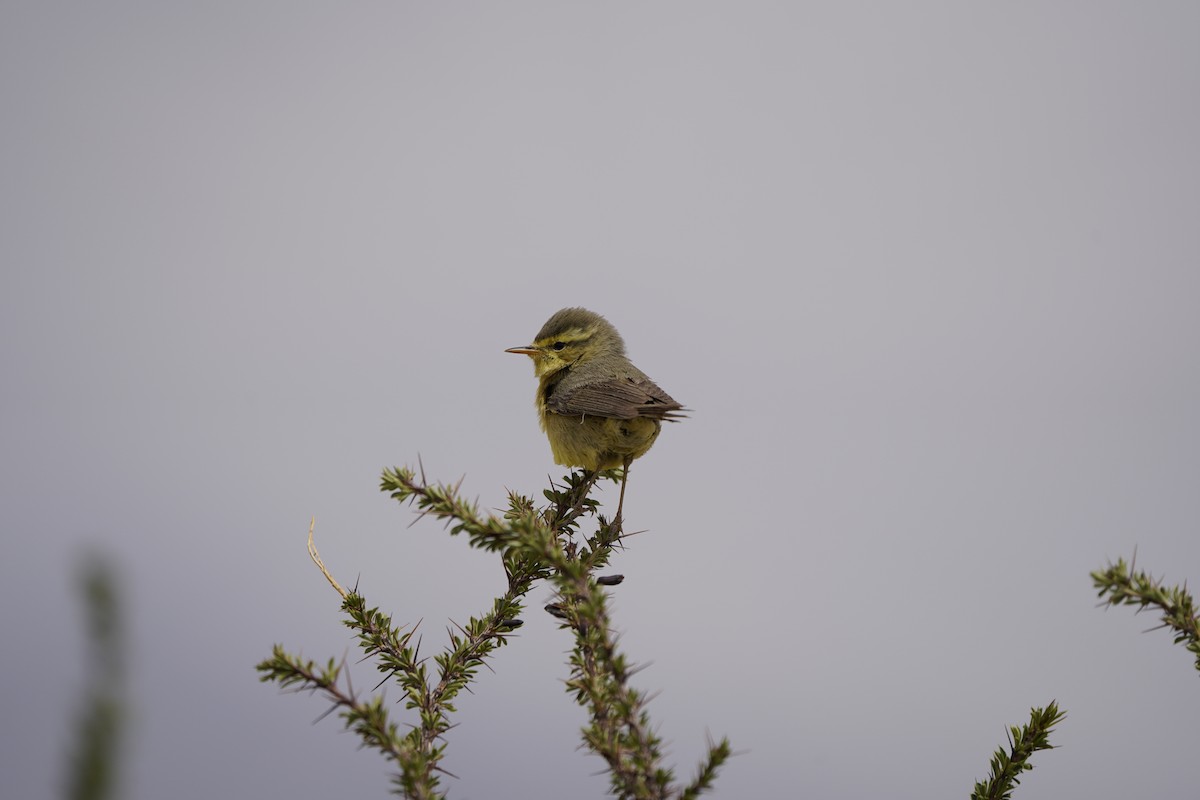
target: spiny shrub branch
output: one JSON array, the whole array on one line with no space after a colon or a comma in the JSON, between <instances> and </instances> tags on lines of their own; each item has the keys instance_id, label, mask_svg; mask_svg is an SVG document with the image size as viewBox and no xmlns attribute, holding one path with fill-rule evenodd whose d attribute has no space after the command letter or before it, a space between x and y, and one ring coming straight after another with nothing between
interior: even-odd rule
<instances>
[{"instance_id":1,"label":"spiny shrub branch","mask_svg":"<svg viewBox=\"0 0 1200 800\"><path fill-rule=\"evenodd\" d=\"M695 798L711 787L718 770L732 753L727 740L711 743L694 780L685 787L673 786L673 772L663 765L662 745L646 712L647 697L628 683L636 669L618 648L602 587L620 582L621 576L595 577L622 541L620 526L606 522L590 492L601 474L575 471L544 492L548 504L539 510L531 499L510 491L504 515L484 514L473 503L461 497L458 485L431 484L408 468L384 470L380 489L445 523L451 535L466 534L470 546L500 554L508 588L485 613L450 631L450 644L434 657L436 676L412 641L416 628L404 632L393 626L389 616L367 605L358 592L348 592L330 575L310 541L310 554L343 599L342 607L363 651L374 660L379 671L402 687L406 709L417 711L418 722L402 737L378 697L362 702L349 687L342 689L342 667L331 660L324 669L291 655L277 645L271 658L257 665L263 679L291 689L321 693L366 745L380 751L400 768L395 778L396 792L411 798L444 798L438 780L456 695L468 686L492 654L521 623L522 600L538 579L552 583L557 601L546 607L572 631L575 640L567 688L590 714L590 724L582 730L584 743L607 763L613 792L621 798ZM585 517L597 517L597 531L585 537L579 529Z\"/></svg>"},{"instance_id":2,"label":"spiny shrub branch","mask_svg":"<svg viewBox=\"0 0 1200 800\"><path fill-rule=\"evenodd\" d=\"M1046 708L1032 708L1029 724L1021 727L1012 726L1009 730L1007 751L1003 746L995 752L990 762L991 772L987 781L975 783L972 800L1009 800L1022 772L1034 769L1029 759L1035 752L1054 748L1049 742L1049 732L1066 716L1052 700Z\"/></svg>"},{"instance_id":3,"label":"spiny shrub branch","mask_svg":"<svg viewBox=\"0 0 1200 800\"><path fill-rule=\"evenodd\" d=\"M1162 581L1143 571L1134 571L1135 556L1128 565L1122 557L1115 565L1110 563L1107 569L1090 573L1095 587L1106 606L1131 605L1138 606L1138 613L1150 607L1157 609L1161 615L1161 624L1154 629L1168 628L1173 631L1175 644L1184 644L1187 650L1196 656L1195 667L1200 672L1200 617L1197 613L1194 600L1186 586L1164 586Z\"/></svg>"},{"instance_id":4,"label":"spiny shrub branch","mask_svg":"<svg viewBox=\"0 0 1200 800\"><path fill-rule=\"evenodd\" d=\"M79 581L87 624L88 648L85 695L81 703L75 728L75 739L69 757L64 795L70 800L102 800L117 796L120 758L124 743L127 696L125 658L125 623L118 571L108 558L93 552L83 563Z\"/></svg>"}]
</instances>

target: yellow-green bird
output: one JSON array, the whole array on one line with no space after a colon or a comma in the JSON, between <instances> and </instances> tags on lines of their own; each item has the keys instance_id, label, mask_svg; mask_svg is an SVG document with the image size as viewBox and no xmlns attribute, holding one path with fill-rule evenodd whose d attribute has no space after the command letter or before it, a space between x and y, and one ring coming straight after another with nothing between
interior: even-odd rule
<instances>
[{"instance_id":1,"label":"yellow-green bird","mask_svg":"<svg viewBox=\"0 0 1200 800\"><path fill-rule=\"evenodd\" d=\"M550 317L530 345L510 348L506 352L531 356L539 383L536 399L541 425L548 438L556 464L594 471L623 467L624 471L615 524L621 520L625 482L631 462L648 451L660 433L662 421L679 421L685 409L628 360L623 339L613 325L600 315L583 308L564 308Z\"/></svg>"}]
</instances>

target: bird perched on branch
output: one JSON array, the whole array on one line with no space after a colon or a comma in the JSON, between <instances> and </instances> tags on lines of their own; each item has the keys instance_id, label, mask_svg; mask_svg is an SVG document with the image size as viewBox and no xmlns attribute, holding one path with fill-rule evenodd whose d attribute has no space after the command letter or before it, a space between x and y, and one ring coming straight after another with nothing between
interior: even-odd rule
<instances>
[{"instance_id":1,"label":"bird perched on branch","mask_svg":"<svg viewBox=\"0 0 1200 800\"><path fill-rule=\"evenodd\" d=\"M623 337L603 316L582 308L565 308L552 315L530 345L510 348L504 352L528 355L532 359L539 382L536 399L541 425L548 437L555 462L561 466L580 467L593 472L620 467L624 468L615 525L621 520L626 480L631 462L648 451L660 433L662 421L679 421L686 410L627 359Z\"/></svg>"}]
</instances>

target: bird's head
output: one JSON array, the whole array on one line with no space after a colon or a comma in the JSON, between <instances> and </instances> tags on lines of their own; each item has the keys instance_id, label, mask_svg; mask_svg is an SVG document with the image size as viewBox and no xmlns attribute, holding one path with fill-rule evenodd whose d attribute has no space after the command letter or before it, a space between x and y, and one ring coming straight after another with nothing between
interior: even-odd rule
<instances>
[{"instance_id":1,"label":"bird's head","mask_svg":"<svg viewBox=\"0 0 1200 800\"><path fill-rule=\"evenodd\" d=\"M582 308L565 308L555 313L544 325L531 345L509 348L505 352L528 355L534 361L536 377L545 377L572 366L608 356L625 357L624 342L615 327L600 315Z\"/></svg>"}]
</instances>

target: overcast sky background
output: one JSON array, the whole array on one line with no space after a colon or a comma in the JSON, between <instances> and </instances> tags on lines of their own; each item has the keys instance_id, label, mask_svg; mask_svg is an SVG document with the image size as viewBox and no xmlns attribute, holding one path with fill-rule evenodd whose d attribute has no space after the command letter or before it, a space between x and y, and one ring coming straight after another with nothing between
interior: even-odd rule
<instances>
[{"instance_id":1,"label":"overcast sky background","mask_svg":"<svg viewBox=\"0 0 1200 800\"><path fill-rule=\"evenodd\" d=\"M1170 581L1200 585L1200 6L1194 3L104 3L5 2L0 8L0 490L3 536L0 768L6 797L55 797L87 666L74 573L88 545L119 561L131 629L134 704L125 783L130 798L385 796L387 764L321 714L326 704L259 684L253 667L277 641L317 659L354 653L332 592L304 552L309 516L332 572L404 623L423 619L427 654L444 643L444 623L481 612L504 586L496 563L377 492L381 467L416 463L494 508L508 487L536 495L558 471L535 421L531 364L501 351L527 342L555 309L580 304L605 314L624 334L635 362L694 412L634 467L626 505L628 526L645 530L616 561L615 615L638 675L680 773L690 775L710 732L741 750L718 779L716 797L966 797L1008 727L1054 698L1069 714L1016 797L1182 797L1194 784L1200 685L1191 657L1147 616L1097 609L1088 572L1129 554ZM461 705L446 764L452 798L605 796L601 762L576 750L584 714L562 690L569 636L534 609Z\"/></svg>"}]
</instances>

